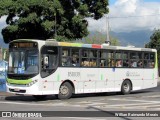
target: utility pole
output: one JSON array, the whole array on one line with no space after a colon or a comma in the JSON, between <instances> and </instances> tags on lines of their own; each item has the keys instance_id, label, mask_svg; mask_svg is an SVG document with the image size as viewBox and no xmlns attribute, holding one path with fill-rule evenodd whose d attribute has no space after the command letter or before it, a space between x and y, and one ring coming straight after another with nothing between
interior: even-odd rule
<instances>
[{"instance_id":1,"label":"utility pole","mask_svg":"<svg viewBox=\"0 0 160 120\"><path fill-rule=\"evenodd\" d=\"M109 17L110 16L106 15L106 36L107 34L105 43L110 45L109 30Z\"/></svg>"}]
</instances>

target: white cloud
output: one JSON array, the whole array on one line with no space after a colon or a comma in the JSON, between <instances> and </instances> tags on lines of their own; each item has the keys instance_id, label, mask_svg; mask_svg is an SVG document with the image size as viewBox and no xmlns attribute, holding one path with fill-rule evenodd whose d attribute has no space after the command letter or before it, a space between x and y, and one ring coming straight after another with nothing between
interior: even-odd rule
<instances>
[{"instance_id":1,"label":"white cloud","mask_svg":"<svg viewBox=\"0 0 160 120\"><path fill-rule=\"evenodd\" d=\"M0 38L2 38L1 32L2 30L6 25L5 20L6 20L6 16L2 16L0 19Z\"/></svg>"},{"instance_id":2,"label":"white cloud","mask_svg":"<svg viewBox=\"0 0 160 120\"><path fill-rule=\"evenodd\" d=\"M5 20L6 22L6 17L8 16L2 16L0 19L0 29L4 27L5 25L6 27Z\"/></svg>"},{"instance_id":3,"label":"white cloud","mask_svg":"<svg viewBox=\"0 0 160 120\"><path fill-rule=\"evenodd\" d=\"M117 0L115 4L110 6L109 7L110 10L109 15L110 19L109 20L110 27L112 31L123 32L129 31L127 32L138 30L149 29L153 30L155 28L160 28L160 15L156 15L159 14L160 14L160 2L145 2L142 0ZM106 17L104 17L99 20L97 20L89 19L89 30L95 30L102 31L106 31Z\"/></svg>"}]
</instances>

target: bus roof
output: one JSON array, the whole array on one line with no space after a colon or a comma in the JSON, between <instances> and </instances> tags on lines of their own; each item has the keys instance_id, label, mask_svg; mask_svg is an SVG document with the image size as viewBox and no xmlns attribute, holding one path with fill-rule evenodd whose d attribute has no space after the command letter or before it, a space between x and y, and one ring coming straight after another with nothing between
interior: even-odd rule
<instances>
[{"instance_id":1,"label":"bus roof","mask_svg":"<svg viewBox=\"0 0 160 120\"><path fill-rule=\"evenodd\" d=\"M130 50L143 51L147 51L154 52L158 51L156 49L146 48L139 48L130 46L126 47L122 46L110 46L106 44L105 43L100 45L101 44L89 44L79 43L63 42L59 42L54 39L47 39L46 41L44 40L28 39L18 39L16 40L15 40L12 42L17 41L29 41L42 42L46 44L44 45L51 46L63 46L76 47L91 48L104 49L119 50Z\"/></svg>"},{"instance_id":2,"label":"bus roof","mask_svg":"<svg viewBox=\"0 0 160 120\"><path fill-rule=\"evenodd\" d=\"M132 46L130 47L131 46L126 47L122 46L110 46L106 44L100 44L102 45L98 44L89 44L77 43L63 42L58 42L55 40L46 40L45 44L48 45L59 46L63 46L76 47L91 48L104 49L119 50L129 50L144 51L149 51L156 52L157 50L156 49L146 48L137 48Z\"/></svg>"}]
</instances>

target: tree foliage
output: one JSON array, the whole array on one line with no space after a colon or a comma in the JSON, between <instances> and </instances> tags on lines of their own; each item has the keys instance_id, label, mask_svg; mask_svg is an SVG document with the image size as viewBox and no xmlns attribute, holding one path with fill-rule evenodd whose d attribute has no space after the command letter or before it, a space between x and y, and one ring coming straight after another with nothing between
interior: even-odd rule
<instances>
[{"instance_id":1,"label":"tree foliage","mask_svg":"<svg viewBox=\"0 0 160 120\"><path fill-rule=\"evenodd\" d=\"M95 32L93 33L95 34L90 35L86 37L85 37L83 42L85 43L92 44L101 44L105 43L105 42L107 39L107 35L103 33L97 31ZM110 38L111 45L114 46L120 45L120 43L118 39L112 36L108 37Z\"/></svg>"},{"instance_id":2,"label":"tree foliage","mask_svg":"<svg viewBox=\"0 0 160 120\"><path fill-rule=\"evenodd\" d=\"M59 39L60 38L69 39L73 40L77 38L81 38L86 36L88 35L88 31L87 29L88 23L85 18L88 17L92 17L96 20L100 18L109 11L107 7L108 5L108 0L0 0L0 17L6 15L7 17L6 21L7 27L6 27L2 30L2 34L5 42L7 43L13 40L14 39L23 38L34 39L43 39L56 38L57 35Z\"/></svg>"},{"instance_id":3,"label":"tree foliage","mask_svg":"<svg viewBox=\"0 0 160 120\"><path fill-rule=\"evenodd\" d=\"M150 38L150 42L145 45L146 48L152 48L157 49L158 53L158 57L160 60L160 29L156 29L158 30L155 30L153 34L152 34Z\"/></svg>"}]
</instances>

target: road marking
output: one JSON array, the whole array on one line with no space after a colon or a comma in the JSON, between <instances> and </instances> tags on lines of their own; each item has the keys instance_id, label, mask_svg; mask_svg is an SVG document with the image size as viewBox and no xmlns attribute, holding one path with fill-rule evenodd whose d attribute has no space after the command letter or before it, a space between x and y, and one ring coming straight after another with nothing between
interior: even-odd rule
<instances>
[{"instance_id":1,"label":"road marking","mask_svg":"<svg viewBox=\"0 0 160 120\"><path fill-rule=\"evenodd\" d=\"M12 102L4 101L0 101L0 103L10 104L14 104L25 105L40 105L51 106L55 104L50 104L46 103L42 104L43 103L28 103L16 102ZM56 106L65 106L64 103L56 103Z\"/></svg>"},{"instance_id":2,"label":"road marking","mask_svg":"<svg viewBox=\"0 0 160 120\"><path fill-rule=\"evenodd\" d=\"M105 100L106 99L100 99L96 100L89 100L89 102L97 102Z\"/></svg>"},{"instance_id":3,"label":"road marking","mask_svg":"<svg viewBox=\"0 0 160 120\"><path fill-rule=\"evenodd\" d=\"M149 105L158 104L156 103L136 103L134 104L123 104L111 105L105 105L108 106L118 106L116 107L121 106L138 106L145 105Z\"/></svg>"},{"instance_id":4,"label":"road marking","mask_svg":"<svg viewBox=\"0 0 160 120\"><path fill-rule=\"evenodd\" d=\"M154 95L150 96L142 96L143 98L148 97L146 98L151 98L160 97L160 95Z\"/></svg>"},{"instance_id":5,"label":"road marking","mask_svg":"<svg viewBox=\"0 0 160 120\"><path fill-rule=\"evenodd\" d=\"M86 104L89 106L102 105L106 105L108 103L98 103L94 102L96 103L92 103Z\"/></svg>"},{"instance_id":6,"label":"road marking","mask_svg":"<svg viewBox=\"0 0 160 120\"><path fill-rule=\"evenodd\" d=\"M122 99L125 101L129 101L142 102L147 102L156 103L160 103L160 101L156 101L146 100L136 100L126 99ZM122 100L120 99L109 99L112 100Z\"/></svg>"},{"instance_id":7,"label":"road marking","mask_svg":"<svg viewBox=\"0 0 160 120\"><path fill-rule=\"evenodd\" d=\"M128 99L128 97L126 98L113 98L92 100L77 101L62 101L50 102L45 102L41 101L37 103L36 102L32 102L14 101L0 101L0 103L10 104L27 105L34 105L51 106L63 106L80 107L86 107L93 106L99 108L114 108L131 109L150 109L159 110L160 108L156 108L159 106L160 106L160 101L152 100L135 99L131 98ZM160 97L160 95L154 95L152 96L141 96L144 97L150 97L148 98ZM118 101L122 102L122 104L119 103L117 104L114 103L116 102ZM127 103L125 103L125 102L129 102ZM123 101L124 103L123 105ZM130 103L132 104L129 104Z\"/></svg>"}]
</instances>

